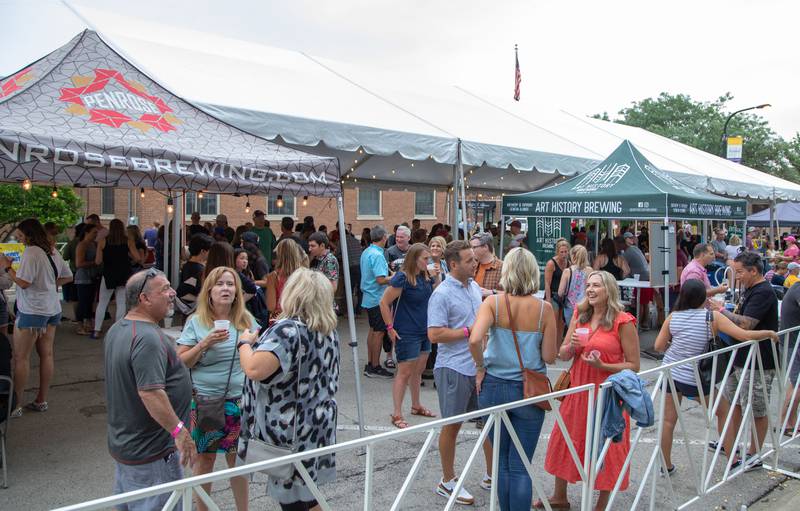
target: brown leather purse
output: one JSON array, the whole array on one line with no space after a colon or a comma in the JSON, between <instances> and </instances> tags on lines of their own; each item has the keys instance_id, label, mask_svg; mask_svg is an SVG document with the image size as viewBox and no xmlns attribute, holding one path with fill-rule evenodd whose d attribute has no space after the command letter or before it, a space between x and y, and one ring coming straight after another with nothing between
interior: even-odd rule
<instances>
[{"instance_id":1,"label":"brown leather purse","mask_svg":"<svg viewBox=\"0 0 800 511\"><path fill-rule=\"evenodd\" d=\"M551 384L547 375L531 369L525 368L521 354L516 332L515 323L511 310L507 292L504 296L507 312L517 355L523 377L523 397L526 399L543 395L552 392ZM545 411L551 410L550 404L547 400L534 404ZM539 305L543 306L543 303Z\"/></svg>"}]
</instances>

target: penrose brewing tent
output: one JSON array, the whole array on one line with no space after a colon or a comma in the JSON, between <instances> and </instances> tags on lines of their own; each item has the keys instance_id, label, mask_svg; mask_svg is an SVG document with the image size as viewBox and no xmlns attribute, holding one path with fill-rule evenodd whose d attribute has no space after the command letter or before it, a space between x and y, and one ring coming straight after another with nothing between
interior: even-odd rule
<instances>
[{"instance_id":1,"label":"penrose brewing tent","mask_svg":"<svg viewBox=\"0 0 800 511\"><path fill-rule=\"evenodd\" d=\"M668 248L668 224L670 219L717 219L744 220L746 216L746 201L725 198L692 188L674 179L654 166L626 139L614 152L590 171L548 188L523 194L504 196L502 214L506 216L542 218L651 219L664 221L664 246ZM669 259L665 257L665 269L662 273L665 282L669 281Z\"/></svg>"},{"instance_id":2,"label":"penrose brewing tent","mask_svg":"<svg viewBox=\"0 0 800 511\"><path fill-rule=\"evenodd\" d=\"M152 188L166 191L171 199L176 191L207 191L216 193L310 195L337 198L340 224L345 226L338 160L334 158L316 156L272 143L220 121L168 91L111 48L94 31L86 30L57 50L0 82L0 182L32 182L90 187ZM355 371L359 424L363 433L363 416L352 298L346 293ZM346 289L350 287L346 247L342 244ZM173 239L177 241L180 221L173 224ZM175 218L181 218L180 201L176 201ZM173 258L173 275L177 274L177 258Z\"/></svg>"}]
</instances>

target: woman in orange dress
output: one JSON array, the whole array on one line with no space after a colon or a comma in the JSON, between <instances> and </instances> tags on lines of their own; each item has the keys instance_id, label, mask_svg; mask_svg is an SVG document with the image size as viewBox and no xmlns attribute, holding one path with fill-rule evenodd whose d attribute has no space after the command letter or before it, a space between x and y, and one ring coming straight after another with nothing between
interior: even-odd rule
<instances>
[{"instance_id":1,"label":"woman in orange dress","mask_svg":"<svg viewBox=\"0 0 800 511\"><path fill-rule=\"evenodd\" d=\"M624 311L624 307L619 298L619 290L615 279L610 273L603 271L593 271L588 276L584 301L579 303L559 352L561 360L574 360L570 373L572 387L593 383L598 387L610 375L626 369L638 372L640 363L638 336L632 316ZM549 498L552 509L569 509L570 505L567 499L567 484L579 481L580 477L561 431L556 423L551 434L546 456L545 470L556 477L553 496ZM614 488L630 448L630 427L628 417L625 413L627 425L621 442L611 444L601 469L596 476L595 489L600 492L595 509L602 510L606 507L610 492ZM559 408L572 442L582 463L585 452L588 392L580 392L566 397ZM589 341L583 346L575 332L576 328L590 328ZM619 489L624 490L628 487L629 475L627 470ZM544 508L543 503L537 500L533 507L540 509Z\"/></svg>"}]
</instances>

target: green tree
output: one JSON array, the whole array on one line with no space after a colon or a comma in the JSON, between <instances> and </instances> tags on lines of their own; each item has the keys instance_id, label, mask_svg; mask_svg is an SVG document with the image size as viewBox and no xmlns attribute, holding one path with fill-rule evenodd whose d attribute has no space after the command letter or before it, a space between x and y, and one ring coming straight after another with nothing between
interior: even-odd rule
<instances>
[{"instance_id":1,"label":"green tree","mask_svg":"<svg viewBox=\"0 0 800 511\"><path fill-rule=\"evenodd\" d=\"M58 187L58 198L51 197L52 187L33 185L29 191L23 190L21 186L16 184L0 184L0 238L4 239L13 225L23 219L31 217L39 219L42 224L51 221L63 229L76 224L80 218L83 202L79 196L74 193L72 187Z\"/></svg>"},{"instance_id":2,"label":"green tree","mask_svg":"<svg viewBox=\"0 0 800 511\"><path fill-rule=\"evenodd\" d=\"M716 155L722 155L722 134L725 121L729 114L727 104L734 98L729 92L714 101L705 102L693 100L689 95L662 93L657 97L633 102L631 106L618 111L619 117L614 122L639 127ZM744 137L742 163L756 169L764 171L800 183L800 134L789 143L773 131L762 117L752 112L744 112L734 117L728 125L728 135L740 135ZM609 120L608 113L593 116L600 119Z\"/></svg>"}]
</instances>

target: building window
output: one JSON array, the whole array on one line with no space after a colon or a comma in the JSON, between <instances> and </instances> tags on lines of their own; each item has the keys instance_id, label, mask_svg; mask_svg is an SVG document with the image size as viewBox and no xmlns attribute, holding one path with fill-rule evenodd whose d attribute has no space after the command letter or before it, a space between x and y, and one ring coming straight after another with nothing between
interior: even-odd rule
<instances>
[{"instance_id":1,"label":"building window","mask_svg":"<svg viewBox=\"0 0 800 511\"><path fill-rule=\"evenodd\" d=\"M296 217L296 204L295 197L290 195L282 196L283 203L282 207L278 207L277 202L277 195L269 195L267 202L267 216L272 217L283 217L288 216L293 218Z\"/></svg>"},{"instance_id":2,"label":"building window","mask_svg":"<svg viewBox=\"0 0 800 511\"><path fill-rule=\"evenodd\" d=\"M114 188L101 188L101 210L100 214L103 215L114 216L115 214Z\"/></svg>"},{"instance_id":3,"label":"building window","mask_svg":"<svg viewBox=\"0 0 800 511\"><path fill-rule=\"evenodd\" d=\"M358 188L357 193L357 216L369 218L381 216L381 192L379 189L369 188Z\"/></svg>"},{"instance_id":4,"label":"building window","mask_svg":"<svg viewBox=\"0 0 800 511\"><path fill-rule=\"evenodd\" d=\"M216 194L208 193L204 193L202 198L198 198L195 192L186 192L186 209L185 214L188 218L195 211L199 212L201 216L215 216L219 214L219 196Z\"/></svg>"},{"instance_id":5,"label":"building window","mask_svg":"<svg viewBox=\"0 0 800 511\"><path fill-rule=\"evenodd\" d=\"M434 189L429 191L419 191L415 192L415 217L435 217L435 193Z\"/></svg>"}]
</instances>

